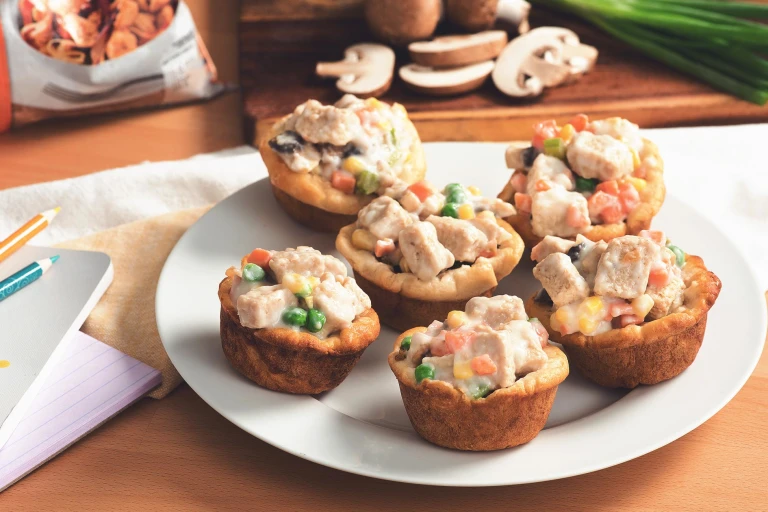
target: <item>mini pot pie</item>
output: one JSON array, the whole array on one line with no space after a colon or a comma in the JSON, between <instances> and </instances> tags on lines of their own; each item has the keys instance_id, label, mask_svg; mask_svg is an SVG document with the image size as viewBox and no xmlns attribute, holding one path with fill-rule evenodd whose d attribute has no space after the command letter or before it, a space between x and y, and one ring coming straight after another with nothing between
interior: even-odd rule
<instances>
[{"instance_id":1,"label":"mini pot pie","mask_svg":"<svg viewBox=\"0 0 768 512\"><path fill-rule=\"evenodd\" d=\"M568 362L562 351L547 343L547 330L535 319L528 319L521 298L507 295L491 297L476 297L467 302L466 311L451 311L445 322L435 321L427 327L418 327L402 333L387 360L398 381L403 401L410 420L417 433L434 444L453 449L480 451L504 449L526 443L535 437L544 426L549 415L558 386L569 374Z\"/></svg>"},{"instance_id":2,"label":"mini pot pie","mask_svg":"<svg viewBox=\"0 0 768 512\"><path fill-rule=\"evenodd\" d=\"M232 267L226 271L227 277L220 283L218 293L221 304L220 328L223 351L234 368L246 377L263 387L287 393L316 394L336 387L346 378L365 350L378 336L380 329L377 313L371 308L369 298L346 273L346 267L340 260L308 247L279 251L255 250L242 259L240 268Z\"/></svg>"},{"instance_id":3,"label":"mini pot pie","mask_svg":"<svg viewBox=\"0 0 768 512\"><path fill-rule=\"evenodd\" d=\"M663 164L656 145L640 136L638 126L624 119L615 117L591 122L582 113L561 128L553 120L536 124L532 144L512 144L506 151L507 166L516 170L498 197L517 206L517 215L505 218L521 235L531 248L548 235L573 239L578 233L593 241L611 239L649 229L664 200Z\"/></svg>"},{"instance_id":4,"label":"mini pot pie","mask_svg":"<svg viewBox=\"0 0 768 512\"><path fill-rule=\"evenodd\" d=\"M404 191L397 200L388 196L378 197L359 212L357 222L342 229L336 238L336 247L351 264L358 284L369 296L383 323L401 331L422 324L425 318L444 318L451 310L462 309L470 298L482 295L490 296L500 280L509 274L518 263L524 248L521 238L501 217L514 214L514 206L495 198L482 197L476 188L454 183L449 185L441 192L427 182L418 182Z\"/></svg>"},{"instance_id":5,"label":"mini pot pie","mask_svg":"<svg viewBox=\"0 0 768 512\"><path fill-rule=\"evenodd\" d=\"M323 105L315 100L309 100L296 108L293 113L279 121L258 147L268 170L275 197L284 210L298 222L319 231L336 232L342 227L355 221L357 212L377 196L403 190L424 177L426 164L420 139L404 108L398 104L389 105L374 98L363 100L348 94L343 97L334 105Z\"/></svg>"},{"instance_id":6,"label":"mini pot pie","mask_svg":"<svg viewBox=\"0 0 768 512\"><path fill-rule=\"evenodd\" d=\"M552 340L562 344L571 364L591 380L603 386L633 388L640 384L654 384L677 376L693 362L702 343L709 311L719 295L721 283L715 274L707 270L701 258L685 254L679 247L667 243L666 235L659 231L641 231L639 236L625 235L608 242L592 242L579 234L575 241L548 236L532 250L532 258L538 261L533 274L545 288L525 303L528 313L539 318L550 334Z\"/></svg>"}]
</instances>

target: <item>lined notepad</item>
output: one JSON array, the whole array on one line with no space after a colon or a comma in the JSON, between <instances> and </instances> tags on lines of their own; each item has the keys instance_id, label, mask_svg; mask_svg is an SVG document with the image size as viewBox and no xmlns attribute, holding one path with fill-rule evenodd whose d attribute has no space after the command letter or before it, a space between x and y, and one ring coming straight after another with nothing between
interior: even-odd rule
<instances>
[{"instance_id":1,"label":"lined notepad","mask_svg":"<svg viewBox=\"0 0 768 512\"><path fill-rule=\"evenodd\" d=\"M41 390L33 400L26 414L0 452L0 492L54 456L140 398L153 388L160 384L161 376L158 371L81 332L77 331L70 339L64 342L62 357L43 384Z\"/></svg>"}]
</instances>

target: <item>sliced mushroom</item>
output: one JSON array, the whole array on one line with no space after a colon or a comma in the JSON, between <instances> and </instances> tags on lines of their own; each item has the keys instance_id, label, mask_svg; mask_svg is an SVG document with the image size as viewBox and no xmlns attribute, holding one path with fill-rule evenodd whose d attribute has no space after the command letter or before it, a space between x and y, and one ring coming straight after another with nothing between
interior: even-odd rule
<instances>
[{"instance_id":1,"label":"sliced mushroom","mask_svg":"<svg viewBox=\"0 0 768 512\"><path fill-rule=\"evenodd\" d=\"M370 30L377 39L396 46L404 46L411 42L431 38L442 15L442 0L366 0L365 7L365 16Z\"/></svg>"},{"instance_id":2,"label":"sliced mushroom","mask_svg":"<svg viewBox=\"0 0 768 512\"><path fill-rule=\"evenodd\" d=\"M399 76L408 86L417 91L427 94L441 96L459 94L479 88L494 69L494 62L489 60L484 62L453 68L438 69L412 64L405 65L399 69Z\"/></svg>"},{"instance_id":3,"label":"sliced mushroom","mask_svg":"<svg viewBox=\"0 0 768 512\"><path fill-rule=\"evenodd\" d=\"M339 77L335 85L340 91L362 97L381 95L389 89L394 75L395 55L392 49L384 45L369 43L364 43L351 46L345 50L345 59L337 62L321 62L316 65L316 74L325 77L330 76Z\"/></svg>"},{"instance_id":4,"label":"sliced mushroom","mask_svg":"<svg viewBox=\"0 0 768 512\"><path fill-rule=\"evenodd\" d=\"M473 32L489 29L497 25L509 25L520 34L526 33L529 29L528 17L530 10L530 4L524 0L445 0L446 16L450 21L467 30Z\"/></svg>"},{"instance_id":5,"label":"sliced mushroom","mask_svg":"<svg viewBox=\"0 0 768 512\"><path fill-rule=\"evenodd\" d=\"M541 27L534 30L542 34L560 39L563 43L563 49L562 56L563 60L570 68L570 75L565 83L570 83L576 80L593 68L598 56L598 52L595 47L581 43L577 34L567 29L559 27ZM545 60L553 62L554 58L549 54L545 54Z\"/></svg>"},{"instance_id":6,"label":"sliced mushroom","mask_svg":"<svg viewBox=\"0 0 768 512\"><path fill-rule=\"evenodd\" d=\"M510 144L505 151L505 159L507 167L511 169L527 169L531 167L534 159L538 156L538 150L532 146L530 142L519 141L515 141L510 143Z\"/></svg>"},{"instance_id":7,"label":"sliced mushroom","mask_svg":"<svg viewBox=\"0 0 768 512\"><path fill-rule=\"evenodd\" d=\"M465 35L454 35L437 37L431 41L412 42L408 47L412 60L419 65L431 67L451 67L468 65L496 58L507 43L508 39L506 32L499 30L490 30L475 34Z\"/></svg>"},{"instance_id":8,"label":"sliced mushroom","mask_svg":"<svg viewBox=\"0 0 768 512\"><path fill-rule=\"evenodd\" d=\"M553 32L537 28L513 40L507 45L499 56L492 76L495 84L505 94L517 97L536 96L542 93L544 87L550 87L558 85L567 79L571 73L571 68L564 60L564 48L565 44L560 36Z\"/></svg>"}]
</instances>

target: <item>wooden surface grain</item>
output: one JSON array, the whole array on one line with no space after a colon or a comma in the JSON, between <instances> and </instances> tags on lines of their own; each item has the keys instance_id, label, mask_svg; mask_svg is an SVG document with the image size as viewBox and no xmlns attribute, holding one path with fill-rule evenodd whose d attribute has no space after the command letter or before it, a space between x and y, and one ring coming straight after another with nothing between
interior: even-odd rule
<instances>
[{"instance_id":1,"label":"wooden surface grain","mask_svg":"<svg viewBox=\"0 0 768 512\"><path fill-rule=\"evenodd\" d=\"M481 489L446 489L391 483L342 473L286 454L236 428L207 405L185 384L162 401L142 400L0 495L0 511L25 511L198 510L290 510L301 511L394 510L591 510L649 511L768 510L768 354L764 354L751 378L737 396L708 422L666 447L627 463L587 475L557 481L513 487ZM148 160L177 159L242 143L239 97L232 93L210 103L148 113L122 115L29 127L16 133L0 136L0 188L68 177ZM187 0L225 80L236 78L236 3L207 0Z\"/></svg>"}]
</instances>

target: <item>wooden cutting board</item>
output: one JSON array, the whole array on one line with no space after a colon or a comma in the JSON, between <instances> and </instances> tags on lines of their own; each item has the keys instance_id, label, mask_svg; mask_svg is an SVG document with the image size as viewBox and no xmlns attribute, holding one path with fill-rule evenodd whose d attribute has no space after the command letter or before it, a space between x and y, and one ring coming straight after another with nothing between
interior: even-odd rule
<instances>
[{"instance_id":1,"label":"wooden cutting board","mask_svg":"<svg viewBox=\"0 0 768 512\"><path fill-rule=\"evenodd\" d=\"M424 141L448 140L499 141L530 138L532 123L553 117L564 123L572 115L583 112L593 117L623 116L645 127L731 124L768 121L768 107L760 107L721 93L644 56L585 24L537 7L532 10L532 27L551 25L568 27L580 35L583 42L597 47L600 53L595 69L577 83L548 90L539 98L522 100L510 98L497 91L489 79L480 89L465 95L447 98L435 98L410 91L396 77L391 89L380 98L389 102L397 101L405 106ZM372 40L362 16L363 0L242 0L239 29L240 77L244 99L246 140L257 142L276 119L291 112L295 106L312 97L326 103L340 98L333 79L325 80L314 76L315 62L340 60L346 46ZM408 61L407 52L399 51L398 66Z\"/></svg>"}]
</instances>

